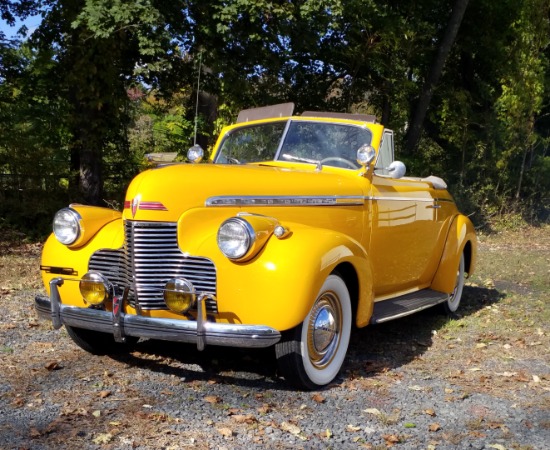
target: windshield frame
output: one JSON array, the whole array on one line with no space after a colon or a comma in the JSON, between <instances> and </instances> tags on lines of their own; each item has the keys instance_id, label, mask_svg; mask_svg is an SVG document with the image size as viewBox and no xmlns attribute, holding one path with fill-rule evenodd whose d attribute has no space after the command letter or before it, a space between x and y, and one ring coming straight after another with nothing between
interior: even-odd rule
<instances>
[{"instance_id":1,"label":"windshield frame","mask_svg":"<svg viewBox=\"0 0 550 450\"><path fill-rule=\"evenodd\" d=\"M317 120L309 118L302 118L293 117L289 118L284 118L263 122L259 122L240 125L229 130L225 134L217 147L216 153L213 160L214 164L257 164L273 162L297 162L321 165L322 160L308 160L308 158L301 158L285 159L283 151L291 128L294 124L306 124L308 123L321 125L343 127L350 127L365 131L369 134L368 144L371 146L374 138L374 132L364 123L349 123L325 119ZM223 155L223 151L224 145L231 136L236 132L254 127L259 127L267 125L278 124L284 123L285 125L280 135L278 144L273 158L257 161L239 161L235 158L235 162L220 162L220 159L227 156ZM345 168L349 170L361 170L359 163L356 167L344 166L323 163L322 165L340 168ZM356 158L354 153L353 158L350 162L356 164Z\"/></svg>"}]
</instances>

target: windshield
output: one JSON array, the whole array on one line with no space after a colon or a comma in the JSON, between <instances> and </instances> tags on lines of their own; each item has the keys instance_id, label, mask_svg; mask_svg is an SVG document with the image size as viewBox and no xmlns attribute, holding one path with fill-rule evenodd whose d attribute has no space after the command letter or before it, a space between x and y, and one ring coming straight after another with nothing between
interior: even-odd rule
<instances>
[{"instance_id":1,"label":"windshield","mask_svg":"<svg viewBox=\"0 0 550 450\"><path fill-rule=\"evenodd\" d=\"M372 137L371 132L366 128L353 125L338 124L323 122L293 121L281 121L237 128L228 133L222 142L215 162L225 164L239 164L277 160L306 162L353 169L357 169L361 166L356 162L356 153L361 146L370 144Z\"/></svg>"}]
</instances>

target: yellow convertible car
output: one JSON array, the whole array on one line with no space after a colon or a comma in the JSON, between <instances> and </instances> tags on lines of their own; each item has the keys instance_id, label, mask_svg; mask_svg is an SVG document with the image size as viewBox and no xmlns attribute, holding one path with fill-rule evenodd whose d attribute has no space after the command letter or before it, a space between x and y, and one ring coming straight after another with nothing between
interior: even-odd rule
<instances>
[{"instance_id":1,"label":"yellow convertible car","mask_svg":"<svg viewBox=\"0 0 550 450\"><path fill-rule=\"evenodd\" d=\"M165 164L140 173L129 185L123 211L73 204L54 215L53 232L44 246L40 269L48 296L38 296L34 302L39 315L50 319L55 329L64 326L75 343L90 353L101 354L128 349L140 338L194 343L200 351L208 345L250 348L274 346L280 372L290 384L303 389L316 389L332 382L344 363L352 329L392 320L438 304L451 313L459 307L465 276L473 272L476 256L476 239L471 221L459 212L443 180L437 177L419 178L406 177L404 164L394 160L393 133L368 115L309 112L294 117L292 103L241 111L237 123L223 130L208 161L200 164L203 152L197 145L188 152L189 163Z\"/></svg>"}]
</instances>

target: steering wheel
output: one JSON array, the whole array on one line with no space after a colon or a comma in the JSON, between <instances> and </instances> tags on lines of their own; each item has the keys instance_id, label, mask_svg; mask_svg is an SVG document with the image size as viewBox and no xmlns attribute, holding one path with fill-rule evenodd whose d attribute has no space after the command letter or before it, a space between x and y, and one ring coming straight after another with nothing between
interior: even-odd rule
<instances>
[{"instance_id":1,"label":"steering wheel","mask_svg":"<svg viewBox=\"0 0 550 450\"><path fill-rule=\"evenodd\" d=\"M320 163L323 164L327 162L333 161L342 163L349 167L353 169L357 169L358 168L356 164L355 163L351 161L341 157L334 156L332 157L328 157L321 160Z\"/></svg>"}]
</instances>

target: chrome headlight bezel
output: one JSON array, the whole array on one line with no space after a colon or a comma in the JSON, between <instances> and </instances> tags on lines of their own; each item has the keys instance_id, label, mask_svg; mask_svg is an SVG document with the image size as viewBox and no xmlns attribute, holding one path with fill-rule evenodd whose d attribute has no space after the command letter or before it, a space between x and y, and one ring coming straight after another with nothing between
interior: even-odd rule
<instances>
[{"instance_id":1,"label":"chrome headlight bezel","mask_svg":"<svg viewBox=\"0 0 550 450\"><path fill-rule=\"evenodd\" d=\"M64 245L70 245L76 242L82 234L81 217L79 213L73 209L68 207L60 210L55 214L52 225L53 232L57 240Z\"/></svg>"},{"instance_id":2,"label":"chrome headlight bezel","mask_svg":"<svg viewBox=\"0 0 550 450\"><path fill-rule=\"evenodd\" d=\"M228 259L239 261L247 258L254 246L256 239L256 232L249 222L240 217L233 217L224 221L218 230L217 237L217 243L220 250Z\"/></svg>"}]
</instances>

